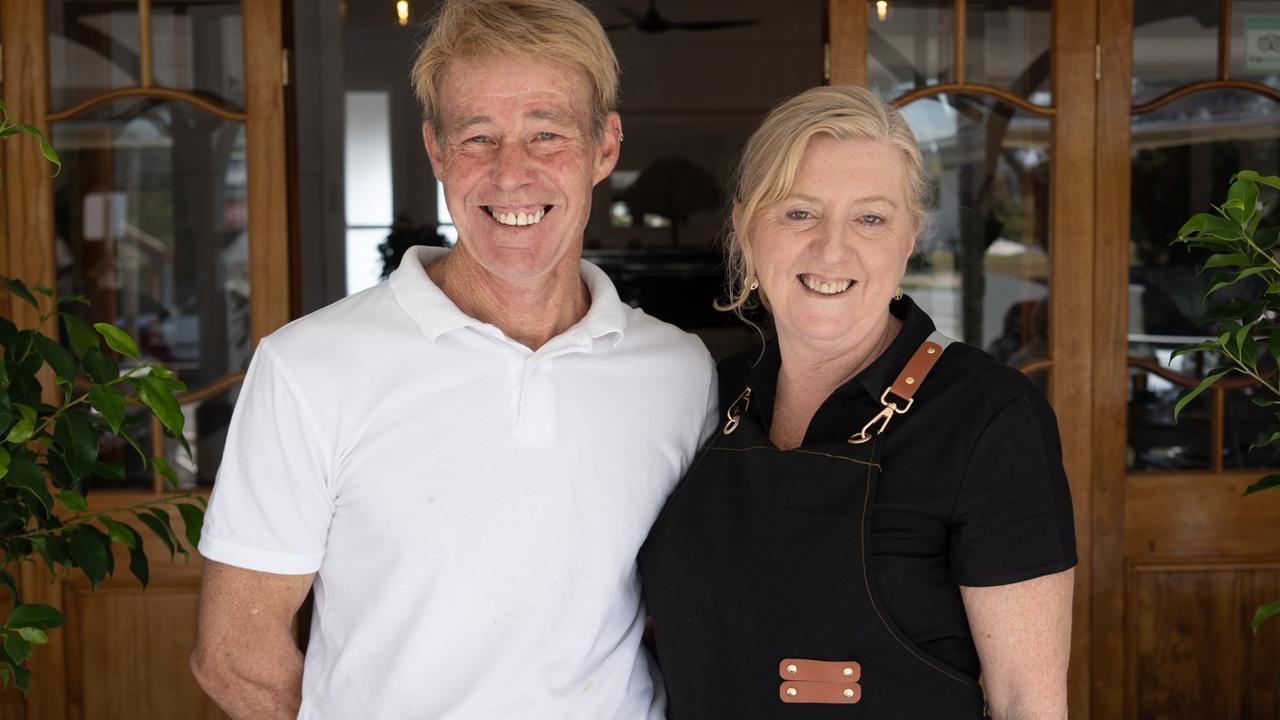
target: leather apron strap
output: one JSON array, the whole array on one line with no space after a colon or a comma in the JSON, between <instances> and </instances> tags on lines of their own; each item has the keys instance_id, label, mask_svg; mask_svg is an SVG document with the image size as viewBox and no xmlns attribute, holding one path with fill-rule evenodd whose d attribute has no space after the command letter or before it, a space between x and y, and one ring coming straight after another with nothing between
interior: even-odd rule
<instances>
[{"instance_id":1,"label":"leather apron strap","mask_svg":"<svg viewBox=\"0 0 1280 720\"><path fill-rule=\"evenodd\" d=\"M848 438L849 444L864 444L883 432L894 415L905 414L913 406L915 393L941 356L943 351L954 341L942 333L935 330L917 349L904 368L890 386L884 390L880 398L883 409L869 421L859 431Z\"/></svg>"}]
</instances>

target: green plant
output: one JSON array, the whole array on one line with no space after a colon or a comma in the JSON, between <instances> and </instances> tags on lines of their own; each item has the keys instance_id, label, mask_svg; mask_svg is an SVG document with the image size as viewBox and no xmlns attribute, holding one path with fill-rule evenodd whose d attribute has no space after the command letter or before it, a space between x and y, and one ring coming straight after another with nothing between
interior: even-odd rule
<instances>
[{"instance_id":1,"label":"green plant","mask_svg":"<svg viewBox=\"0 0 1280 720\"><path fill-rule=\"evenodd\" d=\"M1280 178L1246 170L1233 175L1226 201L1211 213L1197 213L1184 224L1174 242L1210 253L1198 272L1216 271L1209 277L1203 299L1209 307L1205 319L1218 323L1216 338L1178 349L1173 356L1202 351L1214 352L1225 360L1225 366L1210 372L1198 385L1181 394L1174 407L1175 418L1188 403L1224 377L1235 374L1251 377L1263 391L1253 402L1276 413L1276 419L1250 447L1250 451L1280 441L1280 377L1275 372L1280 350L1280 227L1260 227L1267 206L1258 207L1261 188L1280 190ZM1212 296L1245 280L1258 286L1260 291L1210 305ZM1266 475L1244 489L1245 496L1280 486L1280 473ZM1280 601L1258 607L1251 624L1255 633L1263 622L1280 613Z\"/></svg>"},{"instance_id":2,"label":"green plant","mask_svg":"<svg viewBox=\"0 0 1280 720\"><path fill-rule=\"evenodd\" d=\"M103 456L102 437L121 438L139 455L145 468L148 458L129 432L157 417L165 432L190 452L182 435L184 418L174 394L186 388L166 367L140 361L135 341L125 332L107 323L89 324L69 310L88 301L81 296L61 297L43 285L28 286L20 280L0 277L14 299L32 306L38 319L34 327L22 329L0 314L0 529L0 584L9 590L15 607L0 628L0 683L7 687L11 679L24 693L29 687L30 671L23 666L34 646L48 641L48 631L64 625L65 617L54 607L23 602L15 579L8 569L12 563L42 560L54 578L79 568L93 588L114 571L113 542L128 548L130 572L145 586L150 578L142 534L130 524L134 519L154 534L172 555L198 543L203 520L204 500L195 494L179 494L112 511L89 513L86 495L90 479L123 479L124 459ZM60 169L60 160L37 128L16 121L0 101L0 139L22 134L38 138L43 156ZM176 485L176 476L164 458L149 458L156 470ZM164 506L176 508L186 531L179 537ZM56 331L59 320L71 350L42 332L46 329ZM125 407L131 400L144 410L130 415ZM130 358L129 367L122 372L118 357Z\"/></svg>"}]
</instances>

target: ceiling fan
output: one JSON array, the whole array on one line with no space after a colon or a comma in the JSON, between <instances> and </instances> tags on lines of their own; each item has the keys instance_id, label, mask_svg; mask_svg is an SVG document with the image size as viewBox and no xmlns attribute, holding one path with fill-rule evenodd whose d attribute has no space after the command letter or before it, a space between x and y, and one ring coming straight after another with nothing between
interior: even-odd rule
<instances>
[{"instance_id":1,"label":"ceiling fan","mask_svg":"<svg viewBox=\"0 0 1280 720\"><path fill-rule=\"evenodd\" d=\"M656 0L650 0L648 11L642 14L624 6L618 6L617 10L630 21L625 24L605 25L605 29L611 31L631 28L644 33L655 34L675 30L698 31L711 31L758 24L759 19L733 19L706 21L670 21L660 15L656 7Z\"/></svg>"}]
</instances>

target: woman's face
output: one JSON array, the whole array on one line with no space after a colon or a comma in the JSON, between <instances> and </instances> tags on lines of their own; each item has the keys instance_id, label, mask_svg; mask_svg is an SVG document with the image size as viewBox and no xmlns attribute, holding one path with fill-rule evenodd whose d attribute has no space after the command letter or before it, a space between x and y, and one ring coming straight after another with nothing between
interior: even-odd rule
<instances>
[{"instance_id":1,"label":"woman's face","mask_svg":"<svg viewBox=\"0 0 1280 720\"><path fill-rule=\"evenodd\" d=\"M869 139L838 139L825 134L811 138L800 162L792 192L776 204L761 209L745 235L762 290L766 293L780 337L786 342L801 342L837 352L846 345L855 346L872 332L882 332L889 315L888 305L914 248L915 230L906 199L906 166L900 154L885 143Z\"/></svg>"}]
</instances>

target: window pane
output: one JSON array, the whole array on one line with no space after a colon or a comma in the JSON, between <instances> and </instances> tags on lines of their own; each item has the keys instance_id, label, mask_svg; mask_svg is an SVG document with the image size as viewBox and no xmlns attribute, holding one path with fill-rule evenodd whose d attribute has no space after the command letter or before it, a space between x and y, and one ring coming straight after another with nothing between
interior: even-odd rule
<instances>
[{"instance_id":1,"label":"window pane","mask_svg":"<svg viewBox=\"0 0 1280 720\"><path fill-rule=\"evenodd\" d=\"M249 240L247 232L245 136L242 124L224 121L184 104L147 99L115 102L53 126L53 139L65 165L53 183L59 290L64 294L82 293L91 300L88 319L117 324L135 337L145 358L165 362L193 389L245 368L250 354L249 317Z\"/></svg>"},{"instance_id":2,"label":"window pane","mask_svg":"<svg viewBox=\"0 0 1280 720\"><path fill-rule=\"evenodd\" d=\"M966 82L986 84L1008 90L1039 105L1051 105L1050 85L1051 0L1022 0L1018 2L987 0L971 0L966 7Z\"/></svg>"},{"instance_id":3,"label":"window pane","mask_svg":"<svg viewBox=\"0 0 1280 720\"><path fill-rule=\"evenodd\" d=\"M925 155L925 163L938 191L933 230L919 240L903 288L932 316L940 331L986 350L1001 361L1017 367L1048 357L1049 231L1049 121L986 98L946 95L910 103L903 109Z\"/></svg>"},{"instance_id":4,"label":"window pane","mask_svg":"<svg viewBox=\"0 0 1280 720\"><path fill-rule=\"evenodd\" d=\"M1214 79L1217 75L1219 2L1203 0L1134 0L1134 26L1132 79L1134 104L1140 104L1153 99L1179 86L1194 82Z\"/></svg>"},{"instance_id":5,"label":"window pane","mask_svg":"<svg viewBox=\"0 0 1280 720\"><path fill-rule=\"evenodd\" d=\"M954 81L954 17L951 3L943 0L895 0L885 3L869 2L868 36L867 41L869 83L884 97L896 97L917 88Z\"/></svg>"},{"instance_id":6,"label":"window pane","mask_svg":"<svg viewBox=\"0 0 1280 720\"><path fill-rule=\"evenodd\" d=\"M389 226L380 228L349 228L346 232L346 288L349 295L376 285L381 279L383 270L382 257L378 247L386 240L390 230Z\"/></svg>"},{"instance_id":7,"label":"window pane","mask_svg":"<svg viewBox=\"0 0 1280 720\"><path fill-rule=\"evenodd\" d=\"M52 111L65 110L94 95L112 89L139 85L140 60L139 25L136 4L107 1L48 0L50 102Z\"/></svg>"},{"instance_id":8,"label":"window pane","mask_svg":"<svg viewBox=\"0 0 1280 720\"><path fill-rule=\"evenodd\" d=\"M388 226L392 223L391 164L389 98L386 92L347 92L346 96L345 157L346 221L349 226Z\"/></svg>"},{"instance_id":9,"label":"window pane","mask_svg":"<svg viewBox=\"0 0 1280 720\"><path fill-rule=\"evenodd\" d=\"M1190 378L1200 378L1220 362L1214 357L1185 356L1169 362L1173 349L1217 334L1215 324L1202 322L1204 278L1196 276L1195 268L1204 262L1208 254L1170 245L1182 224L1195 212L1206 212L1225 198L1230 176L1241 169L1257 169L1268 174L1280 165L1280 104L1262 95L1240 91L1211 91L1182 98L1153 113L1133 117L1132 154L1129 334L1129 355L1167 367ZM1207 451L1186 443L1186 431L1169 423L1180 387L1153 381L1130 400L1142 406L1130 410L1131 467L1166 467L1158 464L1145 464L1143 458L1176 447L1182 462L1207 462ZM1229 420L1225 462L1248 463L1233 436L1247 435L1250 414L1236 409L1237 418ZM1214 298L1222 303L1234 297L1253 297L1264 288L1252 278L1218 292ZM1280 208L1272 204L1261 225L1280 225ZM1239 393L1228 393L1228 407L1239 408Z\"/></svg>"},{"instance_id":10,"label":"window pane","mask_svg":"<svg viewBox=\"0 0 1280 720\"><path fill-rule=\"evenodd\" d=\"M192 91L234 108L242 108L244 104L244 54L239 3L214 0L153 0L152 7L153 60L154 80L157 85Z\"/></svg>"}]
</instances>

